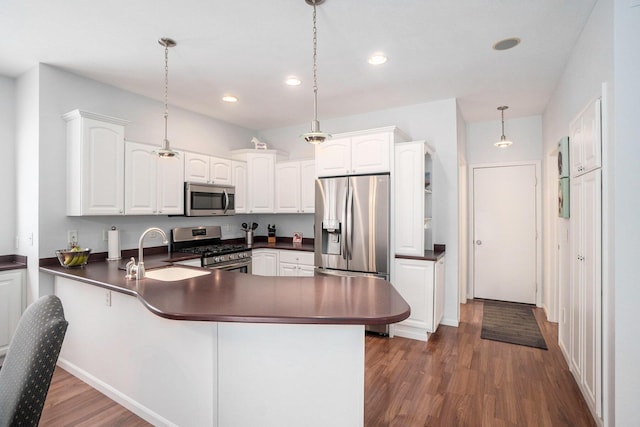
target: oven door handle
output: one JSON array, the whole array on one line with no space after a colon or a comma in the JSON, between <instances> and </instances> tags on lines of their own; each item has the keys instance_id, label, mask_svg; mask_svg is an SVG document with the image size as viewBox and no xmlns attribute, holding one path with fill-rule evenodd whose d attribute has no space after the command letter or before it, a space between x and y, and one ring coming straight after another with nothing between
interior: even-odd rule
<instances>
[{"instance_id":1,"label":"oven door handle","mask_svg":"<svg viewBox=\"0 0 640 427\"><path fill-rule=\"evenodd\" d=\"M233 269L240 267L248 266L251 265L251 261L243 261L235 263L229 264L215 265L207 266L207 268L214 269L226 270Z\"/></svg>"}]
</instances>

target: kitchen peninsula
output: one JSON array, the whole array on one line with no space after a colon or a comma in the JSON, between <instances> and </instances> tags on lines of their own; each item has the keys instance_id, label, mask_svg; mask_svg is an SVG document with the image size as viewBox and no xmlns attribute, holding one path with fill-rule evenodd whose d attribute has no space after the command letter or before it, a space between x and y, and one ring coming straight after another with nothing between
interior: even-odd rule
<instances>
[{"instance_id":1,"label":"kitchen peninsula","mask_svg":"<svg viewBox=\"0 0 640 427\"><path fill-rule=\"evenodd\" d=\"M61 366L155 425L206 426L362 426L364 406L364 325L399 322L409 317L409 306L388 282L379 279L325 277L262 277L219 270L206 270L208 274L184 280L164 281L150 279L126 280L118 262L94 261L82 269L67 269L54 265L41 266L41 272L55 275L55 292L61 299L70 324L60 357ZM162 265L167 255L144 257L148 265Z\"/></svg>"}]
</instances>

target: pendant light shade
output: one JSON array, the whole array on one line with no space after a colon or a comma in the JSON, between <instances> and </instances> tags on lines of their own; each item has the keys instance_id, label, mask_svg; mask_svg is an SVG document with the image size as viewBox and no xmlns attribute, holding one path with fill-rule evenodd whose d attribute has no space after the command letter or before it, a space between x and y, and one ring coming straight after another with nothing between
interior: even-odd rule
<instances>
[{"instance_id":1,"label":"pendant light shade","mask_svg":"<svg viewBox=\"0 0 640 427\"><path fill-rule=\"evenodd\" d=\"M174 157L178 154L170 148L170 144L167 136L168 122L168 52L170 47L176 46L176 42L169 38L162 38L157 41L158 43L165 48L165 74L164 97L164 138L162 148L157 151L158 156L163 158Z\"/></svg>"},{"instance_id":2,"label":"pendant light shade","mask_svg":"<svg viewBox=\"0 0 640 427\"><path fill-rule=\"evenodd\" d=\"M314 118L311 124L311 131L302 135L304 140L312 144L320 144L332 136L320 130L320 124L317 118L317 94L318 90L317 83L317 38L316 15L316 5L322 4L325 0L305 0L306 3L313 6L313 83L314 105Z\"/></svg>"},{"instance_id":3,"label":"pendant light shade","mask_svg":"<svg viewBox=\"0 0 640 427\"><path fill-rule=\"evenodd\" d=\"M502 125L502 134L499 141L493 144L497 147L502 148L506 148L512 145L512 141L508 140L505 135L504 132L504 110L508 109L510 107L506 106L501 106L496 108L501 111Z\"/></svg>"}]
</instances>

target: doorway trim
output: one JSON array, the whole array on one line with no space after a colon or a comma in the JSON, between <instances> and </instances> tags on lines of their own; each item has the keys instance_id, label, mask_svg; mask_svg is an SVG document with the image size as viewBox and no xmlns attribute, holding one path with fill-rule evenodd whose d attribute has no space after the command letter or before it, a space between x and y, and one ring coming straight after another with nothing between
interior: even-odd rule
<instances>
[{"instance_id":1,"label":"doorway trim","mask_svg":"<svg viewBox=\"0 0 640 427\"><path fill-rule=\"evenodd\" d=\"M494 163L484 163L472 164L468 166L469 201L468 208L468 215L469 221L468 228L469 232L468 237L468 259L469 261L467 298L473 299L475 286L474 279L475 264L473 239L475 235L474 222L474 175L475 169L498 167L519 166L532 165L535 167L536 179L536 187L535 191L536 203L536 210L535 214L536 222L536 258L535 262L536 266L536 295L535 299L537 308L542 306L542 292L543 288L542 279L542 191L541 163L538 159L530 161L521 161Z\"/></svg>"}]
</instances>

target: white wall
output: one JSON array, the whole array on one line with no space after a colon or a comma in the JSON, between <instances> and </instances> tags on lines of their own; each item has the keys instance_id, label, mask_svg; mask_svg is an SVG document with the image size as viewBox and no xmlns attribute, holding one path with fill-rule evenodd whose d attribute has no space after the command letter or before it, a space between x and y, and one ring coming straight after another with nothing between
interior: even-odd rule
<instances>
[{"instance_id":1,"label":"white wall","mask_svg":"<svg viewBox=\"0 0 640 427\"><path fill-rule=\"evenodd\" d=\"M589 101L601 95L603 82L609 82L606 98L613 101L613 0L598 0L588 21L574 48L561 77L543 115L543 162L556 162L555 152L558 139L569 134L569 124ZM610 269L614 258L613 246L614 236L608 228L613 228L611 199L613 195L613 182L611 178L611 165L604 164L603 171L603 219L604 223L603 234L603 312L605 333L603 337L605 371L604 394L605 398L604 407L605 424L613 425L613 364L608 362L613 356L613 345L612 340L614 335L612 318L614 281ZM545 223L545 256L550 257L555 256L558 244L566 243L567 220L559 220L556 214L557 204L546 204L543 216L548 222ZM554 292L558 295L559 309L568 310L568 283L556 283L557 270L547 272L551 283L550 292ZM557 168L549 167L545 164L542 169L548 173L543 179L546 200L555 200L557 191ZM613 148L613 130L611 125L608 131L604 129L603 161L611 156ZM559 334L568 337L568 323L559 318ZM604 116L613 119L613 102L603 106ZM560 259L558 268L563 272L569 270L569 259ZM633 425L638 423L623 423L618 425ZM561 254L568 254L568 250L562 250ZM555 233L557 227L561 233Z\"/></svg>"},{"instance_id":2,"label":"white wall","mask_svg":"<svg viewBox=\"0 0 640 427\"><path fill-rule=\"evenodd\" d=\"M615 425L640 425L640 406L637 401L640 394L640 371L637 366L640 359L640 342L637 337L638 305L640 290L637 267L640 250L640 228L638 221L640 214L638 183L640 176L638 165L640 157L640 127L638 123L638 101L640 97L640 51L637 44L640 39L640 5L631 8L629 0L615 0L615 30L614 39L615 95L614 108L616 116L613 132L615 136L611 166L615 190L612 209L612 221L608 224L614 241L615 265L610 274L615 278L615 370L617 374L615 384Z\"/></svg>"},{"instance_id":3,"label":"white wall","mask_svg":"<svg viewBox=\"0 0 640 427\"><path fill-rule=\"evenodd\" d=\"M434 192L433 196L434 206L433 214L434 242L446 244L446 299L443 323L457 325L458 319L458 280L459 250L458 219L459 209L457 108L455 98L439 101L419 104L333 119L320 119L322 131L332 134L390 126L396 126L407 134L414 140L427 140L436 152L433 165ZM303 158L314 157L314 148L298 136L308 131L308 123L298 126L260 131L260 138L273 147L289 152L292 158Z\"/></svg>"},{"instance_id":4,"label":"white wall","mask_svg":"<svg viewBox=\"0 0 640 427\"><path fill-rule=\"evenodd\" d=\"M531 116L529 117L509 119L505 117L505 135L513 142L512 146L505 148L497 148L493 144L501 138L501 120L471 123L467 125L467 163L471 165L485 163L495 163L536 160L542 160L542 116Z\"/></svg>"},{"instance_id":5,"label":"white wall","mask_svg":"<svg viewBox=\"0 0 640 427\"><path fill-rule=\"evenodd\" d=\"M11 254L15 252L15 240L16 226L15 217L16 189L15 184L16 180L15 119L15 80L0 75L0 153L0 180L3 184L0 191L0 216L2 220L0 224L0 255Z\"/></svg>"}]
</instances>

